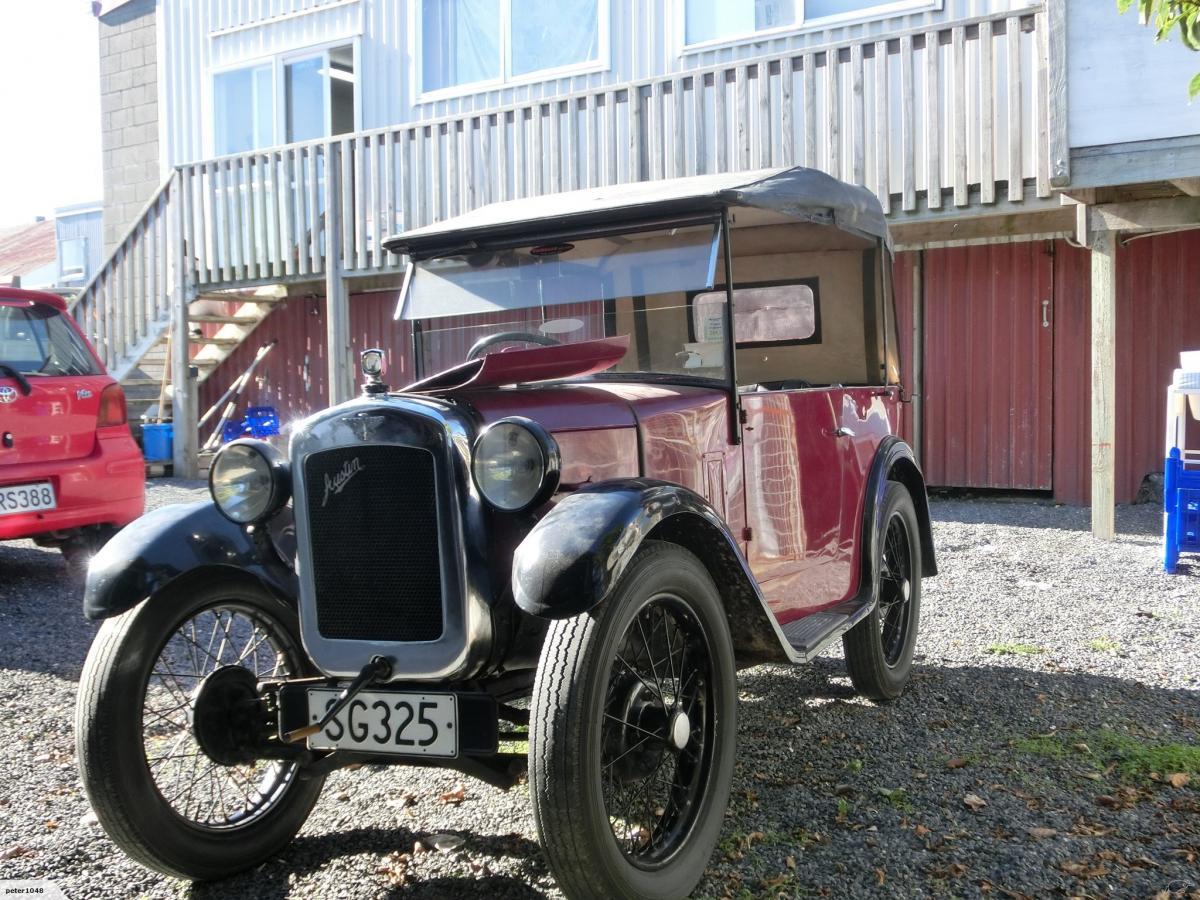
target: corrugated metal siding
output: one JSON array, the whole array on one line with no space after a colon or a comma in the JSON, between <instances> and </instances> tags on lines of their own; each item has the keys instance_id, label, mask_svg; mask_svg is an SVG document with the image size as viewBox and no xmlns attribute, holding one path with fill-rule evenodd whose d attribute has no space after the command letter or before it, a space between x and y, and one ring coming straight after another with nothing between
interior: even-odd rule
<instances>
[{"instance_id":1,"label":"corrugated metal siding","mask_svg":"<svg viewBox=\"0 0 1200 900\"><path fill-rule=\"evenodd\" d=\"M1116 482L1116 502L1125 503L1133 501L1146 474L1163 471L1165 392L1182 350L1200 349L1200 231L1131 240L1118 251L1117 339ZM1065 502L1087 504L1090 498L1090 261L1088 252L1060 243L1057 249L1055 286L1057 311L1056 374L1055 497Z\"/></svg>"},{"instance_id":2,"label":"corrugated metal siding","mask_svg":"<svg viewBox=\"0 0 1200 900\"><path fill-rule=\"evenodd\" d=\"M925 251L924 262L924 457L926 478L931 484L990 488L1049 489L1052 485L1052 328L1042 326L1042 300L1052 297L1053 257L1044 241Z\"/></svg>"}]
</instances>

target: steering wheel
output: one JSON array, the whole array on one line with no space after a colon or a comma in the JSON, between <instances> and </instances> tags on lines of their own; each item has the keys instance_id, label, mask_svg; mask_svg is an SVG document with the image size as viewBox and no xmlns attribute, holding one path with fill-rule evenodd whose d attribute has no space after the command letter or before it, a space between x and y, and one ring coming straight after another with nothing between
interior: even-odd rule
<instances>
[{"instance_id":1,"label":"steering wheel","mask_svg":"<svg viewBox=\"0 0 1200 900\"><path fill-rule=\"evenodd\" d=\"M559 346L560 342L541 334L522 332L503 332L483 337L474 343L467 353L465 360L469 361L477 358L490 346L501 343L518 342L534 344L545 346Z\"/></svg>"}]
</instances>

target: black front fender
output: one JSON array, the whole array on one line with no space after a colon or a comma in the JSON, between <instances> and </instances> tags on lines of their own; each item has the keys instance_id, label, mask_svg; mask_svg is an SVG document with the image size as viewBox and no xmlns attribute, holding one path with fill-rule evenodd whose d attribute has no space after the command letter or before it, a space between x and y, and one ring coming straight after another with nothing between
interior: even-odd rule
<instances>
[{"instance_id":1,"label":"black front fender","mask_svg":"<svg viewBox=\"0 0 1200 900\"><path fill-rule=\"evenodd\" d=\"M127 526L102 548L90 563L83 603L84 616L93 621L118 615L167 587L183 575L206 569L233 569L251 575L278 594L290 598L298 597L298 583L290 564L281 557L264 526L257 526L251 532L223 517L210 500L162 507L149 513ZM289 509L282 511L280 516L291 516Z\"/></svg>"},{"instance_id":2,"label":"black front fender","mask_svg":"<svg viewBox=\"0 0 1200 900\"><path fill-rule=\"evenodd\" d=\"M585 612L606 601L645 540L664 540L687 548L705 565L722 594L739 665L788 661L785 641L762 596L737 543L720 516L703 497L680 485L644 479L630 479L587 486L562 499L529 533L513 555L512 585L515 602L525 612L542 618L565 619Z\"/></svg>"}]
</instances>

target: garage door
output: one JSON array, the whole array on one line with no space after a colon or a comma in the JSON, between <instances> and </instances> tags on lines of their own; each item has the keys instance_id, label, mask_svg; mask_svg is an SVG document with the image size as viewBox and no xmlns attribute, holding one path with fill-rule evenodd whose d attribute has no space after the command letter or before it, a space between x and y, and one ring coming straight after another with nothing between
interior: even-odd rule
<instances>
[{"instance_id":1,"label":"garage door","mask_svg":"<svg viewBox=\"0 0 1200 900\"><path fill-rule=\"evenodd\" d=\"M930 250L924 256L924 466L929 484L948 486L1048 490L1052 488L1053 338L1053 244L1036 242Z\"/></svg>"}]
</instances>

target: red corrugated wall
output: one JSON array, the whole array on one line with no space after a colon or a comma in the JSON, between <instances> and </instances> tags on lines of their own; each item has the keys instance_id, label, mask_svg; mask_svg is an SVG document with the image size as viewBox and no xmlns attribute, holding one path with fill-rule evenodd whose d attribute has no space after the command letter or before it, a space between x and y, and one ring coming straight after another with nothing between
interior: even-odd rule
<instances>
[{"instance_id":1,"label":"red corrugated wall","mask_svg":"<svg viewBox=\"0 0 1200 900\"><path fill-rule=\"evenodd\" d=\"M1042 301L1052 297L1053 258L1046 241L925 250L923 264L924 363L923 368L923 462L927 481L933 485L1049 490L1052 483L1052 326L1044 324Z\"/></svg>"},{"instance_id":2,"label":"red corrugated wall","mask_svg":"<svg viewBox=\"0 0 1200 900\"><path fill-rule=\"evenodd\" d=\"M1117 402L1115 458L1117 503L1132 502L1146 474L1163 470L1166 386L1179 362L1179 351L1200 348L1200 230L1128 240L1118 251L1118 272L1116 368ZM1065 502L1087 504L1090 500L1090 253L1058 242L1055 269L1056 340L1055 347L1055 497Z\"/></svg>"}]
</instances>

